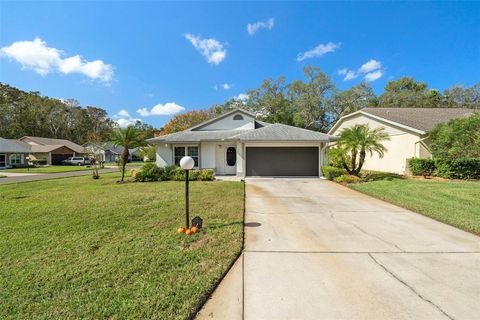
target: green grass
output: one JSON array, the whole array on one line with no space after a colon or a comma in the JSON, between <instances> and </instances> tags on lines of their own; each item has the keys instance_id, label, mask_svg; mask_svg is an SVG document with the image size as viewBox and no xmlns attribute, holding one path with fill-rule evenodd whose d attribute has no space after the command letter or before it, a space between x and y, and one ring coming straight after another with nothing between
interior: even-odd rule
<instances>
[{"instance_id":1,"label":"green grass","mask_svg":"<svg viewBox=\"0 0 480 320\"><path fill-rule=\"evenodd\" d=\"M87 168L86 166L59 166L54 165L50 166L43 167L27 168L19 168L5 169L4 172L23 173L58 173L63 172L78 171L91 170L91 168Z\"/></svg>"},{"instance_id":2,"label":"green grass","mask_svg":"<svg viewBox=\"0 0 480 320\"><path fill-rule=\"evenodd\" d=\"M204 220L205 227L202 232L189 237L176 234L177 228L184 224L184 184L180 182L129 183L117 184L119 173L102 174L100 180L94 180L89 176L76 177L0 186L0 319L72 319L76 318L91 319L107 318L120 319L184 319L191 316L199 302L203 299L232 261L240 253L242 245L243 185L239 182L191 182L191 216L200 215Z\"/></svg>"},{"instance_id":3,"label":"green grass","mask_svg":"<svg viewBox=\"0 0 480 320\"><path fill-rule=\"evenodd\" d=\"M146 163L149 163L147 162L129 162L125 165L128 166L142 166ZM116 163L114 162L108 162L110 163L106 163L103 165L108 166L120 166Z\"/></svg>"},{"instance_id":4,"label":"green grass","mask_svg":"<svg viewBox=\"0 0 480 320\"><path fill-rule=\"evenodd\" d=\"M387 201L464 230L475 234L480 235L480 182L459 182L424 180L400 179L394 179L390 181L384 180L352 185L353 189L366 193L380 199Z\"/></svg>"}]
</instances>

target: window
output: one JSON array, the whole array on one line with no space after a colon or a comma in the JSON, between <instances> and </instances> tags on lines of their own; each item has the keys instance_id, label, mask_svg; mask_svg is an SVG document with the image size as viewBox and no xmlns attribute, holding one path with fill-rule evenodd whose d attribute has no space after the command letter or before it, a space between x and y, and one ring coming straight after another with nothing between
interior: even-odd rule
<instances>
[{"instance_id":1,"label":"window","mask_svg":"<svg viewBox=\"0 0 480 320\"><path fill-rule=\"evenodd\" d=\"M195 167L199 167L199 154L198 147L196 146L189 146L185 147L181 146L179 147L175 147L174 149L175 165L179 165L180 163L181 158L187 155L193 158L193 159L195 163Z\"/></svg>"},{"instance_id":2,"label":"window","mask_svg":"<svg viewBox=\"0 0 480 320\"><path fill-rule=\"evenodd\" d=\"M22 158L21 154L14 154L10 155L10 164L14 165L21 164L22 162Z\"/></svg>"},{"instance_id":3,"label":"window","mask_svg":"<svg viewBox=\"0 0 480 320\"><path fill-rule=\"evenodd\" d=\"M234 116L233 119L234 120L244 120L243 116L239 114L238 114Z\"/></svg>"},{"instance_id":4,"label":"window","mask_svg":"<svg viewBox=\"0 0 480 320\"><path fill-rule=\"evenodd\" d=\"M179 165L180 163L181 158L185 156L185 147L175 147L174 150L175 162L174 160L175 165Z\"/></svg>"},{"instance_id":5,"label":"window","mask_svg":"<svg viewBox=\"0 0 480 320\"><path fill-rule=\"evenodd\" d=\"M234 166L236 163L236 150L234 147L230 147L228 148L227 149L226 157L227 165L230 166Z\"/></svg>"}]
</instances>

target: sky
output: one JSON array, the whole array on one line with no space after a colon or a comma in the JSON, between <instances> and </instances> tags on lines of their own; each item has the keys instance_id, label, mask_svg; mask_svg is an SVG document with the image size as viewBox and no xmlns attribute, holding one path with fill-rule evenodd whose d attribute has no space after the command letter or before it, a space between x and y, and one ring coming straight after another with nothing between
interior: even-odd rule
<instances>
[{"instance_id":1,"label":"sky","mask_svg":"<svg viewBox=\"0 0 480 320\"><path fill-rule=\"evenodd\" d=\"M160 129L174 114L194 109L202 109L234 97L241 99L247 90L258 87L264 79L286 76L287 80L301 79L303 67L317 66L330 77L340 89L347 89L363 81L369 82L376 93L380 94L388 81L407 76L429 83L430 88L442 90L456 84L470 86L480 81L480 2L182 2L8 2L0 1L0 81L27 91L38 91L43 95L62 99L75 98L84 106L92 105L104 108L122 126L139 119Z\"/></svg>"}]
</instances>

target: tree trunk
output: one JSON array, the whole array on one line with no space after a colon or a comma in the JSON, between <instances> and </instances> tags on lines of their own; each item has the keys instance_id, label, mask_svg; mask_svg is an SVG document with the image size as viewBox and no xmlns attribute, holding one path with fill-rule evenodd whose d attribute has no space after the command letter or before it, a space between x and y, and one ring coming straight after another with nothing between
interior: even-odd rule
<instances>
[{"instance_id":1,"label":"tree trunk","mask_svg":"<svg viewBox=\"0 0 480 320\"><path fill-rule=\"evenodd\" d=\"M357 154L356 150L352 150L351 153L351 170L348 171L350 175L355 175L356 163Z\"/></svg>"},{"instance_id":2,"label":"tree trunk","mask_svg":"<svg viewBox=\"0 0 480 320\"><path fill-rule=\"evenodd\" d=\"M363 148L360 152L360 155L358 167L356 168L355 173L356 176L359 176L365 160L366 154L366 152Z\"/></svg>"},{"instance_id":3,"label":"tree trunk","mask_svg":"<svg viewBox=\"0 0 480 320\"><path fill-rule=\"evenodd\" d=\"M128 159L129 153L128 148L124 147L124 150L122 154L122 175L121 180L123 183L124 179L125 173L125 168L128 161Z\"/></svg>"}]
</instances>

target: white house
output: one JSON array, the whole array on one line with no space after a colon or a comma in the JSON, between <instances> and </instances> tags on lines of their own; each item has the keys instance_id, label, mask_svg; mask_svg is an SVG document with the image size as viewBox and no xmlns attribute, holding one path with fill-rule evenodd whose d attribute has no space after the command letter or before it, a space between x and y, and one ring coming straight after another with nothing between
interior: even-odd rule
<instances>
[{"instance_id":1,"label":"white house","mask_svg":"<svg viewBox=\"0 0 480 320\"><path fill-rule=\"evenodd\" d=\"M428 135L429 131L439 123L447 122L454 118L467 117L476 111L472 109L450 108L365 108L361 110L345 116L339 119L329 132L330 135L338 136L343 129L359 124L367 124L372 128L384 127L386 131L390 136L390 140L383 143L388 150L381 160L377 154L368 155L364 165L364 169L391 172L401 174L406 174L407 159L417 157L431 157Z\"/></svg>"},{"instance_id":2,"label":"white house","mask_svg":"<svg viewBox=\"0 0 480 320\"><path fill-rule=\"evenodd\" d=\"M6 169L4 168L27 166L27 157L31 150L29 145L13 139L8 139L0 138L0 169Z\"/></svg>"},{"instance_id":3,"label":"white house","mask_svg":"<svg viewBox=\"0 0 480 320\"><path fill-rule=\"evenodd\" d=\"M158 166L162 167L174 164L178 165L181 158L186 155L191 156L195 161L196 168L209 168L214 169L217 175L235 175L239 177L252 176L320 176L321 172L320 168L325 158L325 151L329 142L336 138L319 132L281 124L271 124L255 120L255 114L242 109L235 109L184 131L148 139L149 144L156 145L156 161Z\"/></svg>"}]
</instances>

